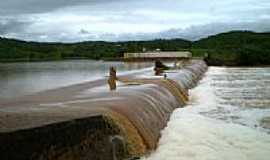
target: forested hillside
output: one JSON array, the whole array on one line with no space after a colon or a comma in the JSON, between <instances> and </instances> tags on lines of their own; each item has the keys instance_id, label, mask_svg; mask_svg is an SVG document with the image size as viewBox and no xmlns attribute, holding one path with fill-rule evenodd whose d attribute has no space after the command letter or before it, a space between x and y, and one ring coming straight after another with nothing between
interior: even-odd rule
<instances>
[{"instance_id":1,"label":"forested hillside","mask_svg":"<svg viewBox=\"0 0 270 160\"><path fill-rule=\"evenodd\" d=\"M270 64L270 33L257 33L245 31L234 31L232 32L224 33L213 36L193 42L192 49L195 54L199 55L203 55L204 53L208 53L208 57L209 63L217 65L223 64L226 65L251 65Z\"/></svg>"},{"instance_id":2,"label":"forested hillside","mask_svg":"<svg viewBox=\"0 0 270 160\"><path fill-rule=\"evenodd\" d=\"M52 60L59 60L71 58L107 59L122 57L124 52L141 52L144 48L149 51L154 50L158 48L162 51L175 51L188 50L192 51L194 56L207 56L206 59L210 65L270 65L270 33L257 33L246 31L231 31L233 32L224 33L212 36L193 42L181 39L163 40L141 41L117 42L106 42L98 41L94 42L66 43L47 43L29 42L4 38L0 38L0 62L17 61L29 61Z\"/></svg>"},{"instance_id":3,"label":"forested hillside","mask_svg":"<svg viewBox=\"0 0 270 160\"><path fill-rule=\"evenodd\" d=\"M165 51L172 51L186 49L190 48L191 42L184 40L179 39L167 40L140 41L124 42L104 42L100 41L94 42L86 42L66 44L62 43L45 43L29 42L9 39L1 38L0 41L0 61L25 61L48 60L58 60L70 58L78 58L101 59L122 57L124 52L141 52L145 48L148 50L153 50L158 48Z\"/></svg>"}]
</instances>

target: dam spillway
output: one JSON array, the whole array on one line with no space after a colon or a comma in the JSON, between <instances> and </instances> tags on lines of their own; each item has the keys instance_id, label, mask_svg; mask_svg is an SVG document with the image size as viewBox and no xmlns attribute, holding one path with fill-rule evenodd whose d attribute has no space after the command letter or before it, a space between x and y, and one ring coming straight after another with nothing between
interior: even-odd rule
<instances>
[{"instance_id":1,"label":"dam spillway","mask_svg":"<svg viewBox=\"0 0 270 160\"><path fill-rule=\"evenodd\" d=\"M124 159L141 156L156 148L160 135L160 131L165 127L170 116L174 109L185 105L188 95L188 89L193 88L207 69L206 65L203 61L197 60L188 62L181 70L171 70L166 73L168 77L167 79L145 75L133 75L120 77L121 82L117 85L117 90L113 91L109 91L105 80L100 80L47 91L13 100L0 101L0 159L7 160L13 159L28 160L28 159L49 160L89 159L94 160Z\"/></svg>"}]
</instances>

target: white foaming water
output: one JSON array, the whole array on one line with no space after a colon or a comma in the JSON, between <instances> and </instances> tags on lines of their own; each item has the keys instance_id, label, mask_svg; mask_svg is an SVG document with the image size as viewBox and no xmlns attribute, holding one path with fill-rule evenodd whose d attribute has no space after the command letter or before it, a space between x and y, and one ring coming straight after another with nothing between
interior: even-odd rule
<instances>
[{"instance_id":1,"label":"white foaming water","mask_svg":"<svg viewBox=\"0 0 270 160\"><path fill-rule=\"evenodd\" d=\"M152 153L147 157L141 158L144 160L270 160L270 134L268 134L269 130L263 129L259 125L261 119L267 116L270 116L269 103L265 104L264 108L252 108L248 106L239 106L234 103L225 103L220 90L224 91L227 97L226 91L232 87L216 85L221 78L228 83L231 79L229 77L231 72L238 72L244 83L245 78L241 77L243 73L246 74L251 72L256 74L256 69L252 69L244 71L241 70L210 67L204 79L201 81L197 87L190 91L190 104L185 108L180 108L174 111L169 122L167 127L162 132L162 136L159 142L159 146L156 151ZM234 94L242 93L242 97L239 98L245 98L248 87L239 88L239 92ZM256 83L266 83L268 77L264 77L265 81ZM234 77L233 79L238 81L240 77ZM230 92L232 100L234 97L233 93ZM269 91L265 98L270 94ZM267 71L269 74L270 68ZM255 87L253 85L249 87Z\"/></svg>"}]
</instances>

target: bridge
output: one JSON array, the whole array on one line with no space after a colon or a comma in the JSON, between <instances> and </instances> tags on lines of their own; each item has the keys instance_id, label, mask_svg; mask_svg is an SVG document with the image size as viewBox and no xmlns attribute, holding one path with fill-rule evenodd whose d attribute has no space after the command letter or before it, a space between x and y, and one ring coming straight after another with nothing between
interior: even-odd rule
<instances>
[{"instance_id":1,"label":"bridge","mask_svg":"<svg viewBox=\"0 0 270 160\"><path fill-rule=\"evenodd\" d=\"M140 61L146 60L144 61L151 60L158 60L156 59L165 60L176 60L187 59L192 58L192 53L188 51L180 51L168 52L157 51L153 52L149 52L133 53L124 53L124 60L127 61L136 61L136 60Z\"/></svg>"}]
</instances>

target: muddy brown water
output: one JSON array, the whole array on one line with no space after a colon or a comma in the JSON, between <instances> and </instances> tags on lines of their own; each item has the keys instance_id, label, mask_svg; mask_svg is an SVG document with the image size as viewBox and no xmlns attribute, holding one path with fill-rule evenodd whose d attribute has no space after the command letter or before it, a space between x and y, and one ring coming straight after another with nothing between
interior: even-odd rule
<instances>
[{"instance_id":1,"label":"muddy brown water","mask_svg":"<svg viewBox=\"0 0 270 160\"><path fill-rule=\"evenodd\" d=\"M2 99L13 98L36 93L38 92L61 87L95 80L103 78L108 75L108 71L111 66L117 67L118 73L125 73L129 71L133 71L142 69L147 68L153 66L153 63L149 62L149 63L140 62L136 63L129 62L109 62L89 60L69 60L65 61L39 62L31 62L9 63L0 63L0 100Z\"/></svg>"},{"instance_id":2,"label":"muddy brown water","mask_svg":"<svg viewBox=\"0 0 270 160\"><path fill-rule=\"evenodd\" d=\"M184 98L188 88L195 86L196 82L200 79L207 68L204 62L200 61L193 61L185 68L168 73L168 80L161 77L154 78L150 76L142 79L139 74L126 77L120 76L125 79L132 79L132 83L138 81L138 85L129 85L128 82L120 82L116 91L110 91L104 79L42 92L32 95L1 101L0 106L1 132L0 139L1 143L6 143L9 145L0 147L0 151L3 159L10 159L22 155L24 160L30 157L45 159L64 159L68 157L72 159L80 157L87 159L89 153L95 154L98 159L110 159L106 151L113 149L109 139L120 136L125 145L124 150L119 149L120 156L140 156L153 150L157 147L157 143L160 136L160 132L165 126L173 110L183 106L186 101ZM89 121L90 126L84 128L80 125L84 120ZM76 133L73 137L69 132L69 127L72 132L78 128L80 132ZM36 140L38 139L47 143L40 143L38 147L30 148L40 142ZM56 134L57 136L52 136L45 142L47 134ZM64 142L69 138L72 143ZM96 122L90 120L96 116ZM104 154L100 153L102 147L104 150ZM98 127L95 131L91 126ZM20 139L19 144L15 139ZM18 154L13 154L16 149ZM99 141L100 137L103 140Z\"/></svg>"}]
</instances>

